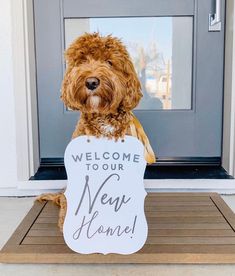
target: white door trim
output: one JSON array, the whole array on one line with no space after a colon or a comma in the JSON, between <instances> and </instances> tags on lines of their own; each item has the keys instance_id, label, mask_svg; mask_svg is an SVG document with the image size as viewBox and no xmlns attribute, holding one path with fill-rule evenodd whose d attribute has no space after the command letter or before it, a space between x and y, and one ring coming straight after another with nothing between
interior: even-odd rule
<instances>
[{"instance_id":1,"label":"white door trim","mask_svg":"<svg viewBox=\"0 0 235 276\"><path fill-rule=\"evenodd\" d=\"M235 5L233 0L227 0L226 15L226 23L225 46L225 51L224 86L224 107L223 130L223 149L222 162L223 166L227 171L230 175L235 176L235 17L234 19L235 11Z\"/></svg>"},{"instance_id":2,"label":"white door trim","mask_svg":"<svg viewBox=\"0 0 235 276\"><path fill-rule=\"evenodd\" d=\"M144 180L145 187L147 191L160 192L216 192L220 194L235 194L235 180L215 179L158 179L153 180ZM66 187L68 181L64 180L43 180L41 181L23 181L19 182L18 189L10 188L4 188L0 189L0 196L32 196L39 195L43 193L55 193Z\"/></svg>"},{"instance_id":3,"label":"white door trim","mask_svg":"<svg viewBox=\"0 0 235 276\"><path fill-rule=\"evenodd\" d=\"M35 58L34 37L33 10L33 4L31 0L11 0L12 24L12 39L13 43L12 47L13 55L13 80L15 104L16 132L16 143L17 175L19 181L28 180L30 176L36 172L39 166L39 154L38 131L37 105L36 86L36 75Z\"/></svg>"},{"instance_id":4,"label":"white door trim","mask_svg":"<svg viewBox=\"0 0 235 276\"><path fill-rule=\"evenodd\" d=\"M12 12L12 34L14 43L13 47L14 87L16 123L16 135L18 183L18 188L23 189L61 189L65 182L63 181L28 181L29 177L35 173L39 165L39 152L38 129L37 107L36 86L35 53L34 42L33 9L32 0L11 0ZM231 175L235 175L234 165L235 153L234 155L235 133L234 131L235 107L234 71L235 67L235 45L234 40L235 22L232 17L235 13L233 0L227 0L226 46L225 61L225 89L224 112L224 127L223 131L224 135L223 144L223 166L228 170ZM166 189L189 189L202 190L211 189L209 190L223 189L232 191L235 186L235 181L231 180L209 180L146 180L146 184L148 188Z\"/></svg>"},{"instance_id":5,"label":"white door trim","mask_svg":"<svg viewBox=\"0 0 235 276\"><path fill-rule=\"evenodd\" d=\"M146 189L176 189L180 190L185 189L195 189L195 190L199 189L202 191L214 189L221 190L225 190L232 189L235 191L235 179L145 179L144 184ZM65 188L67 184L67 180L34 180L30 181L23 181L19 182L19 189L25 189L29 190L33 188L35 190L52 190L56 189L56 190Z\"/></svg>"}]
</instances>

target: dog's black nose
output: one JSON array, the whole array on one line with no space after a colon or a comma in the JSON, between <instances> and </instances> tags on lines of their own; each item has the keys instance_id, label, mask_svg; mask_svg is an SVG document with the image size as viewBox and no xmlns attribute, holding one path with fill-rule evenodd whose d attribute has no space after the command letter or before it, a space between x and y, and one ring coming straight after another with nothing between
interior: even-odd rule
<instances>
[{"instance_id":1,"label":"dog's black nose","mask_svg":"<svg viewBox=\"0 0 235 276\"><path fill-rule=\"evenodd\" d=\"M100 80L94 77L91 77L86 79L86 83L85 83L87 88L90 90L94 90L95 89L99 86Z\"/></svg>"}]
</instances>

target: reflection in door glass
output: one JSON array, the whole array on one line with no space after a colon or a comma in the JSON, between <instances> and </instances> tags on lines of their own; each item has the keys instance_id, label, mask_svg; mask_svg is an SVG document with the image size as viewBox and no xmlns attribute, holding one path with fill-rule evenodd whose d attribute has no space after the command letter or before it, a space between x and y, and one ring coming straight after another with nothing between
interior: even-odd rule
<instances>
[{"instance_id":1,"label":"reflection in door glass","mask_svg":"<svg viewBox=\"0 0 235 276\"><path fill-rule=\"evenodd\" d=\"M99 32L103 35L111 34L122 39L129 52L142 85L143 98L137 108L144 110L177 109L191 109L192 71L192 46L193 22L192 17L136 17L124 18L75 18L65 19L65 47L67 48L73 40L85 32Z\"/></svg>"}]
</instances>

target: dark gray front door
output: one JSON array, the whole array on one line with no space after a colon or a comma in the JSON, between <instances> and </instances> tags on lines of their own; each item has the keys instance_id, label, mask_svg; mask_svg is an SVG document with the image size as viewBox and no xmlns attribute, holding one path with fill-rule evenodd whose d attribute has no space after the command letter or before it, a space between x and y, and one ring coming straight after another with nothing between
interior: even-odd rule
<instances>
[{"instance_id":1,"label":"dark gray front door","mask_svg":"<svg viewBox=\"0 0 235 276\"><path fill-rule=\"evenodd\" d=\"M69 141L80 113L68 111L60 100L60 89L64 71L63 51L75 37L86 31L90 32L97 31L103 34L111 33L116 36L121 37L127 46L142 84L144 98L135 111L144 128L159 159L177 160L181 159L210 158L221 158L222 122L223 77L224 27L224 11L225 1L221 0L221 31L209 32L208 15L215 12L214 0L154 0L138 1L132 0L126 1L104 0L96 1L88 0L84 1L78 0L34 0L37 74L40 145L40 152L41 158L62 158L66 146Z\"/></svg>"}]
</instances>

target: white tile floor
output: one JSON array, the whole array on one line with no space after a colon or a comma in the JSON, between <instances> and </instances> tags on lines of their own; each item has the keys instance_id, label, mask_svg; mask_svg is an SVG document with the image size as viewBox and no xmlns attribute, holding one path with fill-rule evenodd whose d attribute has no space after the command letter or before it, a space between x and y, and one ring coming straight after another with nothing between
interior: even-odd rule
<instances>
[{"instance_id":1,"label":"white tile floor","mask_svg":"<svg viewBox=\"0 0 235 276\"><path fill-rule=\"evenodd\" d=\"M0 276L11 276L15 275L20 276L48 276L52 275L63 276L84 275L89 276L93 275L98 276L113 276L111 275L120 276L131 275L138 276L138 275L145 276L159 276L194 276L198 275L203 276L207 276L211 275L216 276L235 276L235 265L78 265L57 265L59 264L45 265L41 264L37 265L24 265L0 264ZM3 246L33 204L34 198L0 198L0 248ZM235 195L227 195L222 197L235 213Z\"/></svg>"}]
</instances>

